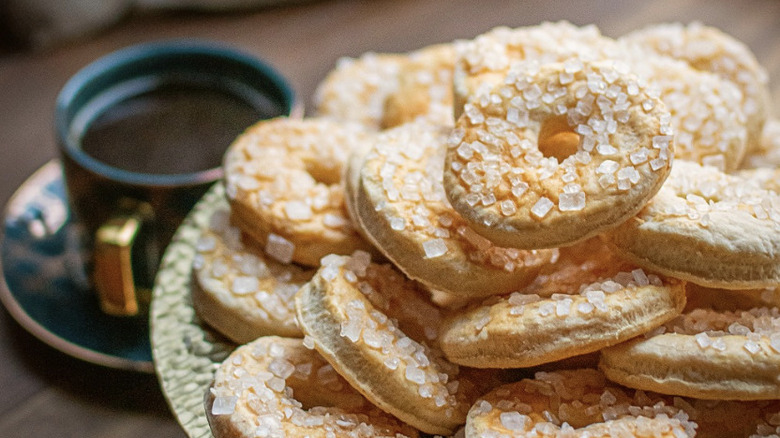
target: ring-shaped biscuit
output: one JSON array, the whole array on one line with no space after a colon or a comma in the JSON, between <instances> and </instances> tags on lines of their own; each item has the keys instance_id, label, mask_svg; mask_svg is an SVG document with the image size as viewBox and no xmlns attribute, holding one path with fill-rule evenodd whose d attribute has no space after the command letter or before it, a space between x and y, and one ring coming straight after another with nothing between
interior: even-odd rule
<instances>
[{"instance_id":1,"label":"ring-shaped biscuit","mask_svg":"<svg viewBox=\"0 0 780 438\"><path fill-rule=\"evenodd\" d=\"M428 347L426 343L435 339L438 320L435 307L428 303L424 291L398 273L389 277L371 275L378 266L369 263L366 257L329 256L323 259L321 268L310 282L306 284L296 296L296 307L299 323L307 338L312 340L314 346L349 383L380 408L424 432L443 435L449 434L464 423L469 408L477 395L475 386L460 374L459 367L446 361L434 345ZM404 297L404 306L389 306L386 314L371 302L372 295L385 296L389 290ZM410 334L419 330L421 319L426 325L413 339ZM411 319L399 312L417 312Z\"/></svg>"},{"instance_id":2,"label":"ring-shaped biscuit","mask_svg":"<svg viewBox=\"0 0 780 438\"><path fill-rule=\"evenodd\" d=\"M370 129L377 130L389 128L417 119L424 119L430 122L452 125L454 121L452 106L452 68L454 61L454 47L450 44L437 44L406 53L394 54L367 53L357 58L341 58L337 65L316 88L314 100L315 112L318 116L359 123Z\"/></svg>"},{"instance_id":3,"label":"ring-shaped biscuit","mask_svg":"<svg viewBox=\"0 0 780 438\"><path fill-rule=\"evenodd\" d=\"M228 207L215 210L210 219L209 227L204 229L195 246L196 254L193 260L193 274L195 279L192 292L193 307L201 319L238 344L243 344L265 335L273 335L289 337L303 337L296 323L293 297L299 288L313 276L315 270L306 270L296 265L280 263L268 257L256 243L242 235L241 231L230 223Z\"/></svg>"},{"instance_id":4,"label":"ring-shaped biscuit","mask_svg":"<svg viewBox=\"0 0 780 438\"><path fill-rule=\"evenodd\" d=\"M317 86L314 95L314 111L317 116L330 118L342 121L357 122L369 129L381 130L385 107L385 101L391 93L397 91L399 84L399 71L408 62L405 54L381 54L370 52L355 58L342 57L338 60L337 64Z\"/></svg>"},{"instance_id":5,"label":"ring-shaped biscuit","mask_svg":"<svg viewBox=\"0 0 780 438\"><path fill-rule=\"evenodd\" d=\"M775 307L734 312L705 309L695 309L672 320L646 336L602 350L599 367L610 380L629 387L668 394L715 400L761 400L780 399L780 379L777 374L780 369L780 311Z\"/></svg>"},{"instance_id":6,"label":"ring-shaped biscuit","mask_svg":"<svg viewBox=\"0 0 780 438\"><path fill-rule=\"evenodd\" d=\"M771 95L769 91L768 76L765 70L759 63L747 45L716 28L704 25L699 22L693 22L686 25L679 23L668 23L651 25L622 36L619 41L637 45L647 50L655 51L660 54L682 60L699 70L712 72L736 84L742 92L742 99L739 107L746 118L747 128L747 151L754 151L760 149L760 138L765 121L771 113Z\"/></svg>"},{"instance_id":7,"label":"ring-shaped biscuit","mask_svg":"<svg viewBox=\"0 0 780 438\"><path fill-rule=\"evenodd\" d=\"M444 188L453 208L465 218L477 232L494 242L519 248L546 248L570 245L615 227L638 212L658 190L670 171L673 151L671 117L659 100L646 92L624 64L609 62L584 62L577 57L561 63L539 65L534 63L517 64L502 84L485 94L474 96L457 122L447 153L444 171Z\"/></svg>"},{"instance_id":8,"label":"ring-shaped biscuit","mask_svg":"<svg viewBox=\"0 0 780 438\"><path fill-rule=\"evenodd\" d=\"M466 438L501 437L529 438L534 437L638 437L671 438L694 437L696 424L690 421L686 412L666 403L659 397L609 384L600 372L590 369L579 369L554 372L538 372L533 379L526 379L497 388L479 399L469 412L465 434Z\"/></svg>"},{"instance_id":9,"label":"ring-shaped biscuit","mask_svg":"<svg viewBox=\"0 0 780 438\"><path fill-rule=\"evenodd\" d=\"M538 25L515 28L496 27L472 39L456 42L456 57L453 76L455 119L463 113L464 106L471 96L487 92L502 82L514 63L533 60L541 64L559 62L575 56L590 60L599 60L615 58L618 48L613 39L603 36L597 26L593 25L578 27L566 21L544 22Z\"/></svg>"},{"instance_id":10,"label":"ring-shaped biscuit","mask_svg":"<svg viewBox=\"0 0 780 438\"><path fill-rule=\"evenodd\" d=\"M554 257L555 250L525 251L497 246L475 232L452 208L445 196L441 178L449 129L418 122L406 124L379 134L363 164L354 205L362 227L377 247L407 275L433 289L460 296L486 296L514 291L529 283L543 265Z\"/></svg>"},{"instance_id":11,"label":"ring-shaped biscuit","mask_svg":"<svg viewBox=\"0 0 780 438\"><path fill-rule=\"evenodd\" d=\"M251 343L239 347L217 368L213 382L206 394L205 409L214 438L300 437L323 438L344 438L358 436L371 436L393 438L418 436L418 432L372 405L337 374L332 367L316 352L306 347L300 339L273 337L261 337Z\"/></svg>"},{"instance_id":12,"label":"ring-shaped biscuit","mask_svg":"<svg viewBox=\"0 0 780 438\"><path fill-rule=\"evenodd\" d=\"M607 258L582 264L565 270L566 277L558 281L555 275L548 276L548 281L536 291L544 296L522 290L507 296L489 298L485 302L455 312L447 318L441 330L440 345L448 360L459 365L481 368L506 368L531 367L594 352L650 331L680 314L685 304L684 283L673 279L662 279L626 263Z\"/></svg>"},{"instance_id":13,"label":"ring-shaped biscuit","mask_svg":"<svg viewBox=\"0 0 780 438\"><path fill-rule=\"evenodd\" d=\"M683 61L665 56L657 55L630 47L624 47L626 60L631 67L631 71L647 81L648 86L656 89L659 93L659 97L672 117L672 126L675 133L675 159L683 159L718 168L723 171L730 172L738 168L745 154L747 133L746 120L740 109L742 94L738 87L730 81L710 72L695 69Z\"/></svg>"},{"instance_id":14,"label":"ring-shaped biscuit","mask_svg":"<svg viewBox=\"0 0 780 438\"><path fill-rule=\"evenodd\" d=\"M295 262L310 266L318 266L320 258L331 253L350 254L357 249L369 249L370 245L361 238L350 221L345 207L342 177L350 151L363 142L370 141L373 135L358 125L314 118L299 120L284 117L259 122L248 129L232 143L225 156L224 163L226 190L236 224L263 245L268 255L283 263Z\"/></svg>"},{"instance_id":15,"label":"ring-shaped biscuit","mask_svg":"<svg viewBox=\"0 0 780 438\"><path fill-rule=\"evenodd\" d=\"M722 173L716 169L681 160L676 160L670 176L660 191L639 214L604 235L624 256L644 268L705 286L729 289L753 289L776 286L780 280L780 198L776 192L763 189L758 182Z\"/></svg>"},{"instance_id":16,"label":"ring-shaped biscuit","mask_svg":"<svg viewBox=\"0 0 780 438\"><path fill-rule=\"evenodd\" d=\"M398 85L397 89L389 93L385 100L381 124L383 129L387 129L417 120L424 120L432 124L447 126L454 125L452 80L455 51L453 44L437 44L409 53L408 62L401 67L398 73Z\"/></svg>"}]
</instances>

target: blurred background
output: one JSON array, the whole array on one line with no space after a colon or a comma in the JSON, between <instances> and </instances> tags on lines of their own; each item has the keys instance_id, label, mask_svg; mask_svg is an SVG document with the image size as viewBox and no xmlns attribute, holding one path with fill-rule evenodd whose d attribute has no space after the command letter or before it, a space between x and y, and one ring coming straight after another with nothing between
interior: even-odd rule
<instances>
[{"instance_id":1,"label":"blurred background","mask_svg":"<svg viewBox=\"0 0 780 438\"><path fill-rule=\"evenodd\" d=\"M311 109L313 90L342 56L358 56L367 51L400 52L461 38L470 38L499 25L514 26L533 25L545 21L568 20L579 25L595 23L605 35L615 37L651 23L674 21L688 22L696 20L719 28L746 43L769 73L773 102L780 105L780 0L603 0L587 1L549 0L423 0L328 1L213 0L1 0L0 5L0 205L5 205L13 193L34 171L56 156L53 122L54 102L63 84L83 66L108 53L136 43L173 38L196 38L224 43L268 61L290 80L307 111ZM184 436L160 392L155 376L100 368L69 357L46 346L20 328L5 311L0 312L0 437L117 437Z\"/></svg>"}]
</instances>

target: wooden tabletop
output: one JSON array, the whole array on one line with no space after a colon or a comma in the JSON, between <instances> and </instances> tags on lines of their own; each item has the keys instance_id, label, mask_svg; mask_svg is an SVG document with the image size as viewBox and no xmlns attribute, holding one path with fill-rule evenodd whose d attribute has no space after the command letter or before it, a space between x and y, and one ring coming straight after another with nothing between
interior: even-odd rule
<instances>
[{"instance_id":1,"label":"wooden tabletop","mask_svg":"<svg viewBox=\"0 0 780 438\"><path fill-rule=\"evenodd\" d=\"M338 1L299 2L292 5L218 14L196 13L134 14L116 26L91 37L42 51L0 51L0 205L5 205L11 195L30 174L57 154L53 131L53 110L56 94L70 76L86 64L107 53L135 43L170 38L201 38L225 43L270 61L291 81L308 111L314 88L341 56L356 56L367 51L391 52L412 50L430 44L472 37L498 25L519 26L563 19L579 24L596 23L604 34L615 37L649 23L697 20L720 28L746 43L769 73L774 104L780 105L780 3L775 0L642 0L620 1L516 0L496 1L452 0L387 0L366 2ZM54 350L24 331L4 310L0 314L0 437L179 437L185 435L169 410L154 375L107 369L86 363Z\"/></svg>"}]
</instances>

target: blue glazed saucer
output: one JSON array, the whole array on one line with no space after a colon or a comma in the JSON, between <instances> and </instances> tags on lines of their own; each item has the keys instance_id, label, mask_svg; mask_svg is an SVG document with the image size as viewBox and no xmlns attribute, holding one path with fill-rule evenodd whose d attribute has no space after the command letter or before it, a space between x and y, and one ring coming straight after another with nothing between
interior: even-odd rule
<instances>
[{"instance_id":1,"label":"blue glazed saucer","mask_svg":"<svg viewBox=\"0 0 780 438\"><path fill-rule=\"evenodd\" d=\"M37 171L17 190L6 207L0 242L0 299L14 319L24 328L45 343L69 355L102 366L150 373L154 372L150 345L148 320L142 318L126 319L109 316L101 312L95 293L88 285L83 267L84 256L78 249L79 229L71 222L60 161L52 160Z\"/></svg>"}]
</instances>

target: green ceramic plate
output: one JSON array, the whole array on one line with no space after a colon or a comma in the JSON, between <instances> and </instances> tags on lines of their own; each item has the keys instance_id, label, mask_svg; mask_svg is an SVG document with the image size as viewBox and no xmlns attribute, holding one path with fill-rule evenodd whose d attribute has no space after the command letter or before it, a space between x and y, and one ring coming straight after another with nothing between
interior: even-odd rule
<instances>
[{"instance_id":1,"label":"green ceramic plate","mask_svg":"<svg viewBox=\"0 0 780 438\"><path fill-rule=\"evenodd\" d=\"M152 354L155 368L164 394L172 411L189 437L212 437L203 406L204 395L213 377L216 367L236 346L202 322L195 313L191 298L191 269L195 251L195 245L203 229L207 227L212 211L227 205L222 184L215 184L198 203L180 227L165 252L156 278L150 314Z\"/></svg>"}]
</instances>

